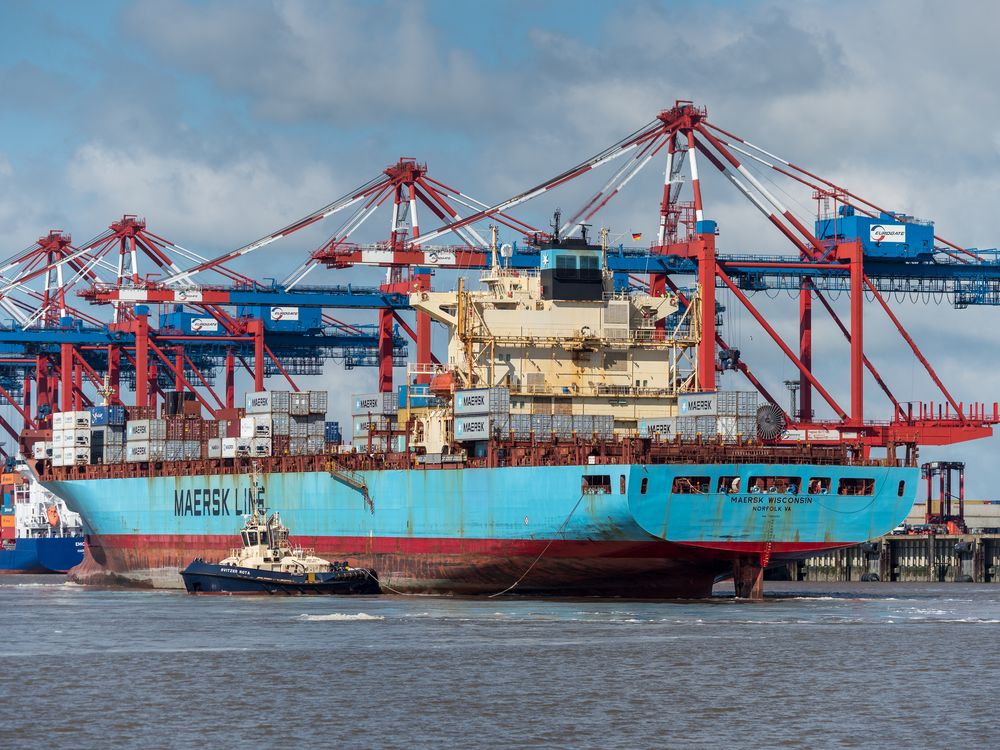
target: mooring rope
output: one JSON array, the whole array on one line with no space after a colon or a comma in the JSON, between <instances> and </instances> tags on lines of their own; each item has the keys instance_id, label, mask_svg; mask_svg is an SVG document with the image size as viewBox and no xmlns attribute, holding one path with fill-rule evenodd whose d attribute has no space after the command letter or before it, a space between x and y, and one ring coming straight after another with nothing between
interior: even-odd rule
<instances>
[{"instance_id":1,"label":"mooring rope","mask_svg":"<svg viewBox=\"0 0 1000 750\"><path fill-rule=\"evenodd\" d=\"M512 590L519 584L520 584L537 563L544 555L555 540L557 536L553 536L538 555L519 578L515 582L505 589L499 592L489 595L488 598L495 598ZM556 532L556 535L561 534L566 525L581 503L583 498L586 493L582 493L577 501Z\"/></svg>"}]
</instances>

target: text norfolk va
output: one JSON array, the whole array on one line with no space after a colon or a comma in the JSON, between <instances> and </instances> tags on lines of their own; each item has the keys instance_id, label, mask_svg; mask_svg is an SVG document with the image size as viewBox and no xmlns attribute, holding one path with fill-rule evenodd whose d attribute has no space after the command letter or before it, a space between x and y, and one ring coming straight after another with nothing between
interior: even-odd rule
<instances>
[{"instance_id":1,"label":"text norfolk va","mask_svg":"<svg viewBox=\"0 0 1000 750\"><path fill-rule=\"evenodd\" d=\"M227 515L242 516L251 514L255 511L262 514L266 511L265 487L233 489L229 488L216 488L180 489L174 491L174 516L223 516Z\"/></svg>"}]
</instances>

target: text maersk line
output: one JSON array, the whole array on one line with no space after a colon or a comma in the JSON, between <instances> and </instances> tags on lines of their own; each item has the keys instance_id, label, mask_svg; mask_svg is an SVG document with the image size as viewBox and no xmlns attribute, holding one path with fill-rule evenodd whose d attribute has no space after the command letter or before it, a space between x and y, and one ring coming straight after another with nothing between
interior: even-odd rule
<instances>
[{"instance_id":1,"label":"text maersk line","mask_svg":"<svg viewBox=\"0 0 1000 750\"><path fill-rule=\"evenodd\" d=\"M255 489L243 488L234 492L230 489L216 488L208 488L174 491L174 516L243 516L256 512L262 514L266 512L265 497L265 487Z\"/></svg>"}]
</instances>

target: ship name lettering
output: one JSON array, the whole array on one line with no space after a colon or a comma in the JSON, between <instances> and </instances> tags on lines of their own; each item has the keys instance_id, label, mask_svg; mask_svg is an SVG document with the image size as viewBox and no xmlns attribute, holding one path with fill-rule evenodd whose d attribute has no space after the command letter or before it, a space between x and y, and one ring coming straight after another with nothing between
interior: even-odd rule
<instances>
[{"instance_id":1,"label":"ship name lettering","mask_svg":"<svg viewBox=\"0 0 1000 750\"><path fill-rule=\"evenodd\" d=\"M174 505L175 516L209 516L232 515L229 504L230 489L216 488L202 488L193 490L175 490Z\"/></svg>"}]
</instances>

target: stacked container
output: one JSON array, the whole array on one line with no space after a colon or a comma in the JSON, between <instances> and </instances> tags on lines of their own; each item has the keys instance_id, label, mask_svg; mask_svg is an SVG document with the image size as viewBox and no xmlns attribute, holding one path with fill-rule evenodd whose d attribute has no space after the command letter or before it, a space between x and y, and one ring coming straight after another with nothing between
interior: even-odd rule
<instances>
[{"instance_id":1,"label":"stacked container","mask_svg":"<svg viewBox=\"0 0 1000 750\"><path fill-rule=\"evenodd\" d=\"M126 437L125 452L125 460L129 463L166 460L167 446L167 423L165 419L132 419L126 423L125 430Z\"/></svg>"},{"instance_id":2,"label":"stacked container","mask_svg":"<svg viewBox=\"0 0 1000 750\"><path fill-rule=\"evenodd\" d=\"M454 399L454 434L456 442L474 442L488 440L494 435L506 436L511 431L510 418L510 405L509 388L481 388L456 391ZM572 434L572 417L569 417L569 433Z\"/></svg>"}]
</instances>

